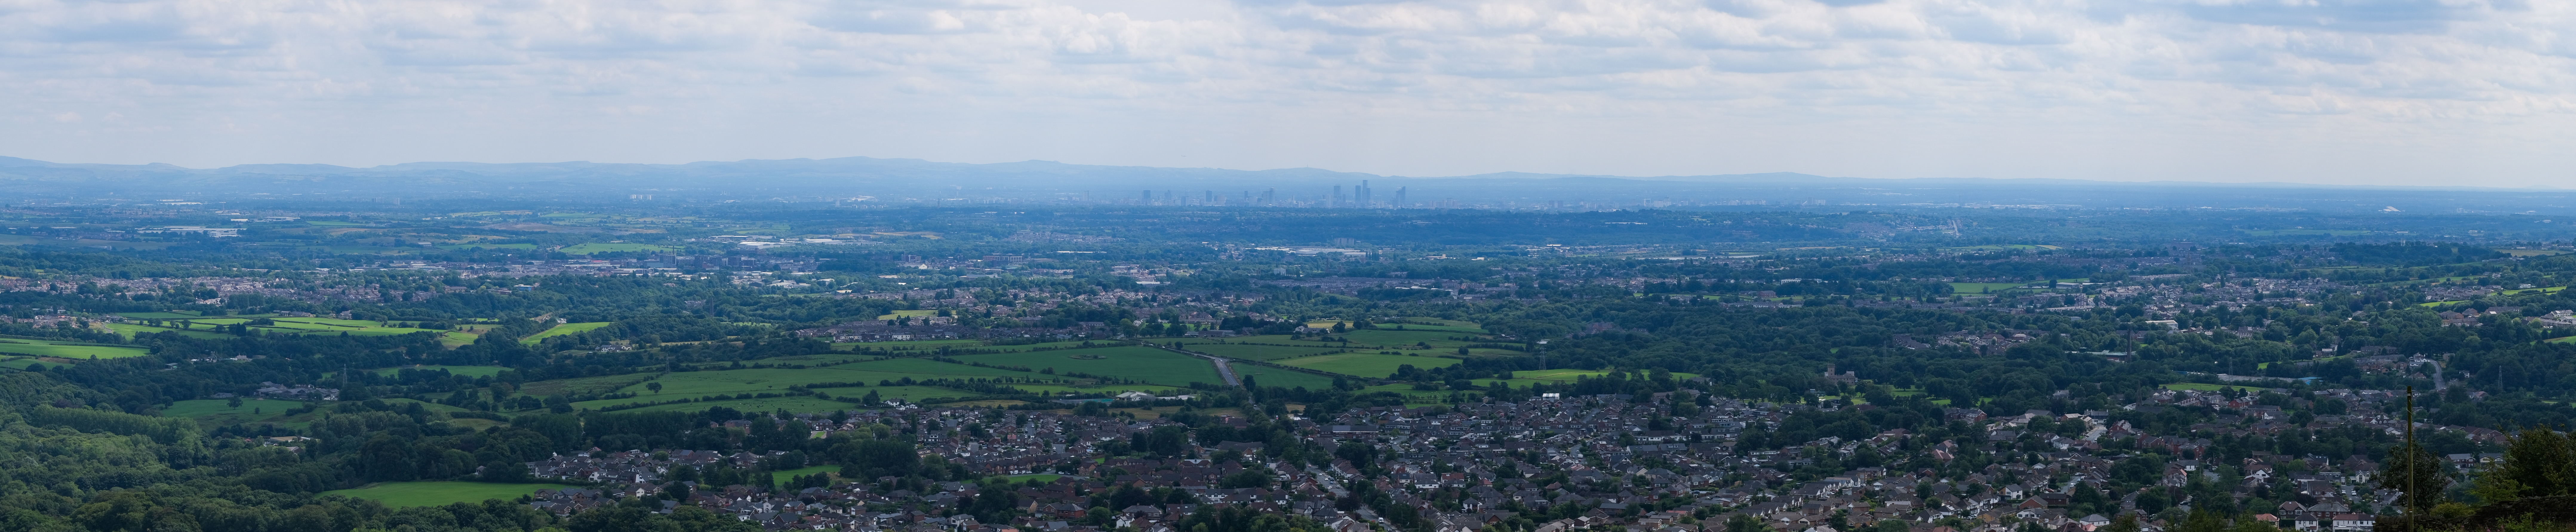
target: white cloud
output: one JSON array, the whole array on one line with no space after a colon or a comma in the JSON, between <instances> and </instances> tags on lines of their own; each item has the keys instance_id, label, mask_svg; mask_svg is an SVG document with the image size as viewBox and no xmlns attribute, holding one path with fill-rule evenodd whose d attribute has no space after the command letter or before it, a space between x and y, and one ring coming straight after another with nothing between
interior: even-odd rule
<instances>
[{"instance_id":1,"label":"white cloud","mask_svg":"<svg viewBox=\"0 0 2576 532\"><path fill-rule=\"evenodd\" d=\"M2571 87L2576 87L2576 8L2566 3L2447 0L1850 1L1766 0L1215 1L1211 0L534 0L367 2L312 0L0 1L0 139L18 156L89 162L374 164L428 159L649 161L859 155L986 161L1037 158L1096 163L1247 167L1307 166L1420 175L1510 170L1658 174L1789 170L1871 176L1973 176L2529 184L2561 176L2570 162Z\"/></svg>"}]
</instances>

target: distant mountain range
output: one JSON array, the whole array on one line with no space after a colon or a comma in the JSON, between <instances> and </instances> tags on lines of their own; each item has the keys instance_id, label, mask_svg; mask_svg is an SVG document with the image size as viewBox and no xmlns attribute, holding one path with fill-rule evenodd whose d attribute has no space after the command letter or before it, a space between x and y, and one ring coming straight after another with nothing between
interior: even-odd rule
<instances>
[{"instance_id":1,"label":"distant mountain range","mask_svg":"<svg viewBox=\"0 0 2576 532\"><path fill-rule=\"evenodd\" d=\"M826 195L935 198L1139 198L1147 190L1177 194L1238 196L1274 189L1282 196L1319 197L1366 180L1382 202L1402 187L1412 202L1454 199L1466 202L1567 202L1717 204L1776 206L1940 206L2049 205L2099 207L2269 207L2332 210L2411 211L2429 208L2522 211L2576 204L2556 188L2524 188L2351 186L2292 183L2121 182L2056 179L1921 178L1889 179L1820 176L1793 172L1681 176L1608 176L1509 172L1447 177L1389 176L1308 168L1261 170L1082 165L1046 161L976 164L862 157L694 162L682 164L418 162L359 168L320 164L251 164L199 170L166 164L123 165L63 163L0 156L0 189L37 197L113 194L320 194L337 197L541 197L621 195L664 192L697 198Z\"/></svg>"}]
</instances>

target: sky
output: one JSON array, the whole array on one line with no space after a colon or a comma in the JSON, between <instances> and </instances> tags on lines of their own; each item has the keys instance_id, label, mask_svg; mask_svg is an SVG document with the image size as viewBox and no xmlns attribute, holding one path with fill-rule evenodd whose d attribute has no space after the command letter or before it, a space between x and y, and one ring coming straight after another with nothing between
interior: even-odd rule
<instances>
[{"instance_id":1,"label":"sky","mask_svg":"<svg viewBox=\"0 0 2576 532\"><path fill-rule=\"evenodd\" d=\"M1789 171L1850 177L1959 177L2564 187L2576 164L2576 2L2507 0L1721 0L1239 1L1205 0L143 0L108 2L0 0L0 155L64 162L177 164L316 163L362 166L418 161L554 161L645 162L869 156L972 163L1042 160L1095 164L1254 169L1309 167L1392 175L1443 176L1507 171L1650 176Z\"/></svg>"}]
</instances>

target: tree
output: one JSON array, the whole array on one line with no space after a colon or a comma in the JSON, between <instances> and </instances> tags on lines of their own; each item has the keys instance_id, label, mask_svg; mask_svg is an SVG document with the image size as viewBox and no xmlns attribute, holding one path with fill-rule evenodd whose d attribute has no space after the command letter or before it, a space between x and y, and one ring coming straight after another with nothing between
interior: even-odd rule
<instances>
[{"instance_id":1,"label":"tree","mask_svg":"<svg viewBox=\"0 0 2576 532\"><path fill-rule=\"evenodd\" d=\"M2400 444L2389 453L2387 467L2379 475L2379 488L2399 491L2404 494L2399 501L2400 507L2408 509L2409 515L2423 515L2443 500L2442 494L2452 482L2446 462L2426 450L2419 444Z\"/></svg>"},{"instance_id":2,"label":"tree","mask_svg":"<svg viewBox=\"0 0 2576 532\"><path fill-rule=\"evenodd\" d=\"M2490 503L2519 498L2565 495L2576 489L2576 453L2567 436L2544 428L2530 428L2519 433L2510 441L2501 463L2479 478L2475 492L2484 502Z\"/></svg>"},{"instance_id":3,"label":"tree","mask_svg":"<svg viewBox=\"0 0 2576 532\"><path fill-rule=\"evenodd\" d=\"M1771 532L1771 527L1761 519L1744 513L1735 513L1726 521L1724 532Z\"/></svg>"},{"instance_id":4,"label":"tree","mask_svg":"<svg viewBox=\"0 0 2576 532\"><path fill-rule=\"evenodd\" d=\"M656 394L662 391L663 385L658 382L648 382L646 385L647 389Z\"/></svg>"},{"instance_id":5,"label":"tree","mask_svg":"<svg viewBox=\"0 0 2576 532\"><path fill-rule=\"evenodd\" d=\"M2111 523L2098 532L2139 532L2141 528L2136 513L2127 513L2116 516Z\"/></svg>"}]
</instances>

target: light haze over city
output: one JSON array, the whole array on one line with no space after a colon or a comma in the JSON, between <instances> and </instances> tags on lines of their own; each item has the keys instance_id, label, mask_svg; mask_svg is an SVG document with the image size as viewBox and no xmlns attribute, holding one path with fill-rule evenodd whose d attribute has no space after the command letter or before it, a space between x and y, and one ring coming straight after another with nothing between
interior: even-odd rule
<instances>
[{"instance_id":1,"label":"light haze over city","mask_svg":"<svg viewBox=\"0 0 2576 532\"><path fill-rule=\"evenodd\" d=\"M492 2L152 1L11 3L0 9L0 155L72 163L168 163L197 168L256 163L388 164L417 161L682 163L687 161L862 156L982 163L1038 159L1084 164L1251 169L1310 167L1385 175L1446 176L1508 171L1642 176L1776 172L1879 178L1958 177L2526 187L2562 184L2573 161L2576 8L2565 2L2393 1L1614 1L1230 2L1195 0Z\"/></svg>"}]
</instances>

